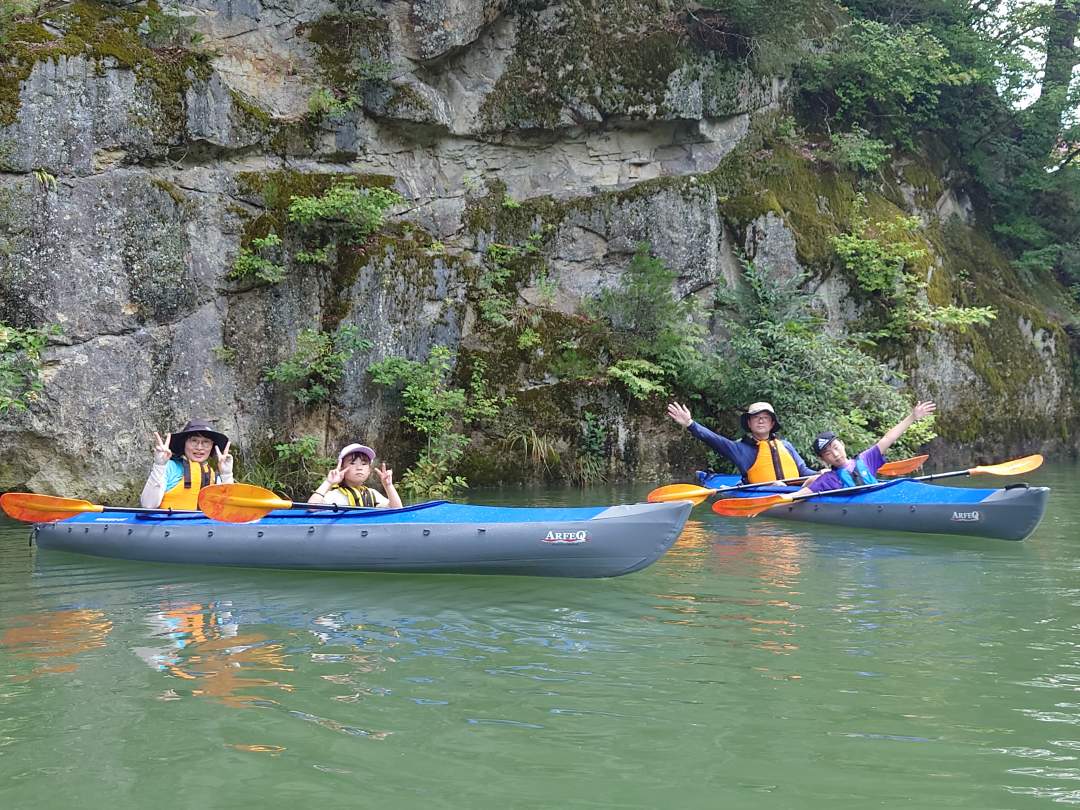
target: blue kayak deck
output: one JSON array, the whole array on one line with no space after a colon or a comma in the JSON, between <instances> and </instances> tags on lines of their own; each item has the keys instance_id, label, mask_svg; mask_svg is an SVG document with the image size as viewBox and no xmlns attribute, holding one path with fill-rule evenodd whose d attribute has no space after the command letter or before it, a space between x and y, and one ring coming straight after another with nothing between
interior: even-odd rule
<instances>
[{"instance_id":1,"label":"blue kayak deck","mask_svg":"<svg viewBox=\"0 0 1080 810\"><path fill-rule=\"evenodd\" d=\"M460 524L512 524L542 521L553 522L590 520L610 507L604 506L580 507L505 507L449 503L443 500L407 506L400 509L378 508L359 510L302 509L274 510L259 520L259 524L288 525L308 525L313 522L346 524L353 523L404 524L433 523ZM105 513L84 513L65 520L63 524L137 521L139 524L165 522L172 523L221 525L199 512L155 513L111 511Z\"/></svg>"},{"instance_id":2,"label":"blue kayak deck","mask_svg":"<svg viewBox=\"0 0 1080 810\"><path fill-rule=\"evenodd\" d=\"M846 495L825 493L815 496L814 500L818 502L843 503L893 504L978 504L1001 490L964 487L954 487L927 483L906 479L894 479L881 483L878 487ZM721 490L717 497L755 497L766 494L798 491L799 487L770 485L744 489L728 493L723 492L723 487L732 487L741 483L741 479L736 476L699 472L698 477L704 486Z\"/></svg>"}]
</instances>

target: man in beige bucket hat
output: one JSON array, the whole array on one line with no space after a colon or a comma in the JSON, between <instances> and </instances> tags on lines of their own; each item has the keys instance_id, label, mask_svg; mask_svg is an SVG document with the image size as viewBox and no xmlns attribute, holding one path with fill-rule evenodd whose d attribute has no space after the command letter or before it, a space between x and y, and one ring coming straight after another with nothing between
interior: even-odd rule
<instances>
[{"instance_id":1,"label":"man in beige bucket hat","mask_svg":"<svg viewBox=\"0 0 1080 810\"><path fill-rule=\"evenodd\" d=\"M773 407L769 402L752 403L740 417L740 423L747 435L737 441L719 435L694 421L688 408L676 401L668 405L667 413L676 423L688 429L690 434L736 465L745 483L763 483L815 475L816 471L809 468L796 449L787 441L778 437L780 426Z\"/></svg>"}]
</instances>

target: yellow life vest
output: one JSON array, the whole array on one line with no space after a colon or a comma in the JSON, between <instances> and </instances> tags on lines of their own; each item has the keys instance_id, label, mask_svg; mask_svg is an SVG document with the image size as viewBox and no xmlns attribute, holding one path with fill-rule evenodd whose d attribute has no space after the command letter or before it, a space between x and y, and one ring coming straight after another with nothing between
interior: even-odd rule
<instances>
[{"instance_id":1,"label":"yellow life vest","mask_svg":"<svg viewBox=\"0 0 1080 810\"><path fill-rule=\"evenodd\" d=\"M770 439L766 441L759 441L757 457L753 465L747 471L745 475L747 483L762 483L785 479L798 477L800 474L797 463L792 455L779 439Z\"/></svg>"},{"instance_id":2,"label":"yellow life vest","mask_svg":"<svg viewBox=\"0 0 1080 810\"><path fill-rule=\"evenodd\" d=\"M370 488L363 486L355 488L344 485L339 485L332 489L342 492L345 496L350 506L376 507L378 505L374 493Z\"/></svg>"},{"instance_id":3,"label":"yellow life vest","mask_svg":"<svg viewBox=\"0 0 1080 810\"><path fill-rule=\"evenodd\" d=\"M207 463L196 463L185 457L177 461L182 465L184 473L183 478L164 494L160 507L164 509L170 508L180 510L196 510L199 491L204 487L214 483L216 477L213 471Z\"/></svg>"}]
</instances>

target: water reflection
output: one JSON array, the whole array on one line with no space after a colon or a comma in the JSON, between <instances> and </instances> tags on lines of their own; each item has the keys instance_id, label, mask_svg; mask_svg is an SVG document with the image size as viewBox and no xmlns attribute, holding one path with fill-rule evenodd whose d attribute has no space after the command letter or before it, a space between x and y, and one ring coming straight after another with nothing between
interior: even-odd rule
<instances>
[{"instance_id":1,"label":"water reflection","mask_svg":"<svg viewBox=\"0 0 1080 810\"><path fill-rule=\"evenodd\" d=\"M706 549L711 545L713 534L709 526L702 521L691 518L686 523L673 548L681 550L690 549Z\"/></svg>"},{"instance_id":2,"label":"water reflection","mask_svg":"<svg viewBox=\"0 0 1080 810\"><path fill-rule=\"evenodd\" d=\"M78 661L61 661L56 659L68 659L93 649L103 647L113 626L103 611L86 609L65 609L40 613L16 615L5 622L8 626L0 635L0 646L9 649L15 658L39 662L30 672L14 676L12 681L20 682L51 673L71 673L79 667Z\"/></svg>"},{"instance_id":3,"label":"water reflection","mask_svg":"<svg viewBox=\"0 0 1080 810\"><path fill-rule=\"evenodd\" d=\"M292 692L292 685L273 678L251 676L256 673L293 671L286 663L283 644L258 631L242 633L228 603L192 603L164 607L145 618L154 639L165 642L156 646L135 646L132 651L148 664L174 678L189 682L186 686L169 688L160 696L166 700L178 700L185 696L207 697L233 707L265 706L275 702L258 690L273 689Z\"/></svg>"},{"instance_id":4,"label":"water reflection","mask_svg":"<svg viewBox=\"0 0 1080 810\"><path fill-rule=\"evenodd\" d=\"M800 608L798 601L803 562L807 554L805 537L794 533L748 533L741 535L718 534L716 525L690 520L676 548L699 548L705 550L707 567L730 583L738 583L738 587L722 593L670 592L656 595L662 602L659 608L669 616L661 621L665 624L690 626L697 625L732 631L733 636L745 638L749 647L775 655L790 655L798 650L797 635L801 626L793 617ZM782 678L799 679L798 673L782 673ZM769 672L769 666L760 666L758 671Z\"/></svg>"}]
</instances>

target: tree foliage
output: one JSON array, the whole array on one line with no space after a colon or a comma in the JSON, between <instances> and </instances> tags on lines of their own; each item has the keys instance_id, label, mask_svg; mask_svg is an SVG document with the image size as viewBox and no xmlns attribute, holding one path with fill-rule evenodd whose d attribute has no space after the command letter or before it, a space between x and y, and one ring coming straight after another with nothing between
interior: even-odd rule
<instances>
[{"instance_id":1,"label":"tree foliage","mask_svg":"<svg viewBox=\"0 0 1080 810\"><path fill-rule=\"evenodd\" d=\"M908 413L911 405L899 390L904 377L861 351L851 340L827 334L813 315L807 295L800 288L800 276L779 282L748 263L744 268L745 288L733 293L729 303L739 315L725 319L730 336L714 401L718 409L740 408L755 400L769 400L783 416L784 435L805 454L810 452L812 438L822 430L836 430L853 450L865 449ZM896 454L908 454L933 437L931 419L914 425L898 443Z\"/></svg>"},{"instance_id":2,"label":"tree foliage","mask_svg":"<svg viewBox=\"0 0 1080 810\"><path fill-rule=\"evenodd\" d=\"M55 325L38 328L21 329L0 322L0 416L16 411L26 410L38 397L43 387L42 372L42 354L50 336L60 333L59 327Z\"/></svg>"},{"instance_id":3,"label":"tree foliage","mask_svg":"<svg viewBox=\"0 0 1080 810\"><path fill-rule=\"evenodd\" d=\"M829 117L848 127L856 126L881 135L893 143L911 147L917 131L939 124L938 109L942 88L967 83L973 78L953 62L946 46L926 28L920 26L902 27L869 20L857 19L838 31L827 48L800 67L802 87Z\"/></svg>"},{"instance_id":4,"label":"tree foliage","mask_svg":"<svg viewBox=\"0 0 1080 810\"><path fill-rule=\"evenodd\" d=\"M417 462L401 478L401 488L406 495L415 498L444 498L467 486L467 480L455 472L469 442L465 428L492 419L513 401L491 391L484 364L475 361L467 387L455 386L451 380L456 358L447 346L435 345L424 362L394 356L371 365L368 370L375 382L399 390L404 410L402 420L426 440Z\"/></svg>"},{"instance_id":5,"label":"tree foliage","mask_svg":"<svg viewBox=\"0 0 1080 810\"><path fill-rule=\"evenodd\" d=\"M951 165L978 201L1000 244L1026 269L1056 273L1065 283L1080 283L1080 88L1076 68L1080 61L1080 3L1072 0L848 0L849 23L839 28L821 52L798 69L806 114L845 129L857 125L890 144L911 148L922 134L932 133L948 147Z\"/></svg>"}]
</instances>

